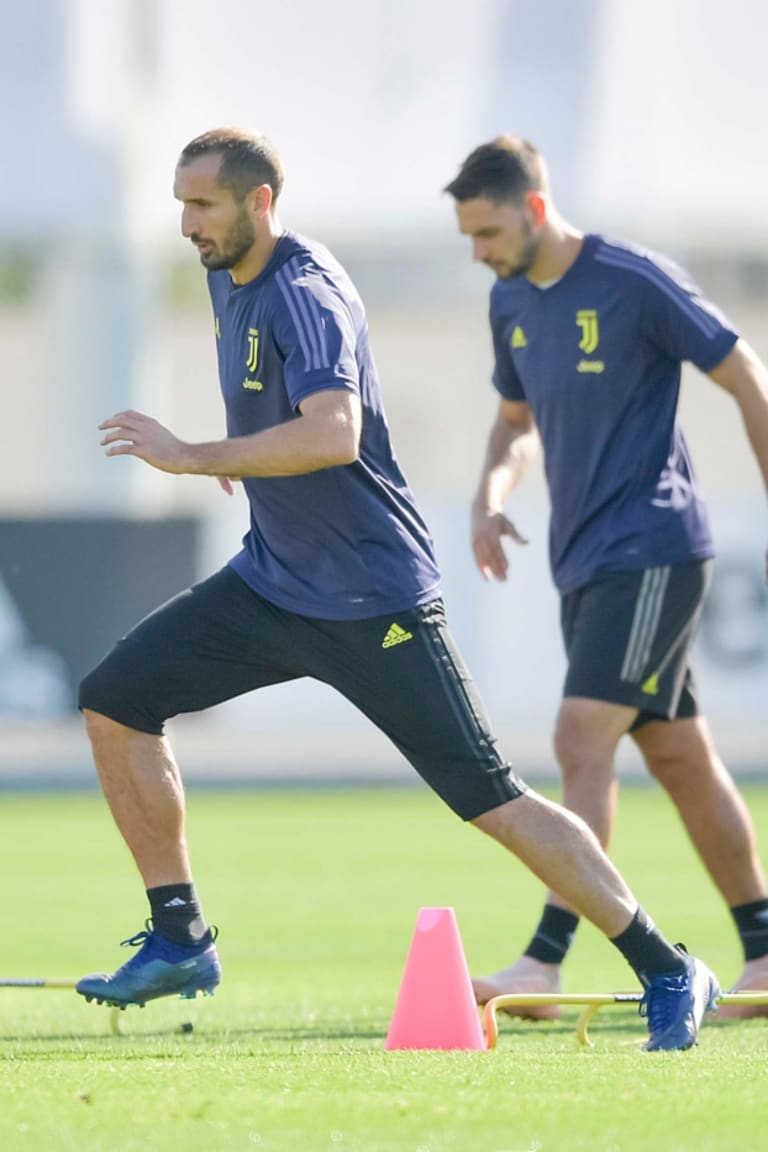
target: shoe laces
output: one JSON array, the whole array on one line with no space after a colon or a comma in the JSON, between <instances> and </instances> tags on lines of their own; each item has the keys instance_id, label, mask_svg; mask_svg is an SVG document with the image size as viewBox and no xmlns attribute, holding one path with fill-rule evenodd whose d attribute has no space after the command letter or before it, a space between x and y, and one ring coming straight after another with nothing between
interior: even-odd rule
<instances>
[{"instance_id":1,"label":"shoe laces","mask_svg":"<svg viewBox=\"0 0 768 1152\"><path fill-rule=\"evenodd\" d=\"M148 941L153 934L153 928L151 919L145 920L145 929L122 941L121 942L121 947L138 947Z\"/></svg>"},{"instance_id":2,"label":"shoe laces","mask_svg":"<svg viewBox=\"0 0 768 1152\"><path fill-rule=\"evenodd\" d=\"M144 962L145 954L145 950L150 947L153 941L154 935L152 928L152 922L148 919L145 923L145 929L126 939L121 942L121 947L132 947L139 948L139 951L129 958L120 971L131 970L135 967L139 967Z\"/></svg>"},{"instance_id":3,"label":"shoe laces","mask_svg":"<svg viewBox=\"0 0 768 1152\"><path fill-rule=\"evenodd\" d=\"M153 924L151 919L147 919L143 930L126 939L121 942L121 947L138 947L142 946L150 941L154 934ZM210 937L210 943L214 943L217 939L220 931L216 925L210 925L207 930Z\"/></svg>"}]
</instances>

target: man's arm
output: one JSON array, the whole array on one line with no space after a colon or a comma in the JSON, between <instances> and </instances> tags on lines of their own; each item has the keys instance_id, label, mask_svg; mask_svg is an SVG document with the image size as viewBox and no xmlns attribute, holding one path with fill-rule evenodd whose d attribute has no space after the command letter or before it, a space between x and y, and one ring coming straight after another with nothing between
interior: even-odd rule
<instances>
[{"instance_id":1,"label":"man's arm","mask_svg":"<svg viewBox=\"0 0 768 1152\"><path fill-rule=\"evenodd\" d=\"M708 374L717 384L732 395L739 407L748 437L756 460L760 469L767 492L768 490L768 369L747 343L740 339L726 358ZM768 582L768 553L766 559L766 579Z\"/></svg>"},{"instance_id":2,"label":"man's arm","mask_svg":"<svg viewBox=\"0 0 768 1152\"><path fill-rule=\"evenodd\" d=\"M501 582L506 579L508 563L501 538L506 534L519 544L527 543L503 513L504 502L526 473L539 448L539 436L528 403L502 400L488 439L485 461L472 507L472 545L477 566L486 580L494 577Z\"/></svg>"},{"instance_id":3,"label":"man's arm","mask_svg":"<svg viewBox=\"0 0 768 1152\"><path fill-rule=\"evenodd\" d=\"M300 417L249 436L195 444L180 441L165 427L150 417L134 411L119 413L98 425L106 434L100 443L107 446L107 455L133 455L164 472L243 478L299 475L353 462L357 459L362 425L362 411L359 397L351 391L335 389L312 394L300 404Z\"/></svg>"}]
</instances>

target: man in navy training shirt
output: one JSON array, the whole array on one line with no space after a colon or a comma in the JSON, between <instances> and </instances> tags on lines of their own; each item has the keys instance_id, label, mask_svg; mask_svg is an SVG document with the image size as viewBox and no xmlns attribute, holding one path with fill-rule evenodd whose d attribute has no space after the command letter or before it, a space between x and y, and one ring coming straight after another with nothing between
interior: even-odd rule
<instances>
[{"instance_id":1,"label":"man in navy training shirt","mask_svg":"<svg viewBox=\"0 0 768 1152\"><path fill-rule=\"evenodd\" d=\"M612 764L619 739L629 731L650 770L671 796L707 869L731 910L746 957L735 991L768 989L768 900L751 818L734 782L717 755L705 720L698 710L690 653L711 569L713 550L706 513L676 414L682 362L690 360L737 400L762 475L768 484L768 373L718 310L702 298L686 274L665 258L595 235L584 235L559 216L552 202L545 161L529 142L505 135L473 150L446 191L454 197L459 228L472 242L473 256L497 273L489 304L499 405L472 510L472 546L482 576L504 581L508 567L502 537L526 543L503 508L541 444L551 505L550 558L554 581L561 595L561 624L568 665L554 740L562 773L564 804L590 824L604 848L611 842L617 796ZM553 885L530 945L514 965L473 983L480 1004L498 994L559 991L561 967L579 920L573 904ZM731 1005L719 1015L764 1015L766 1007ZM531 1018L557 1016L557 1006L519 1009Z\"/></svg>"},{"instance_id":2,"label":"man in navy training shirt","mask_svg":"<svg viewBox=\"0 0 768 1152\"><path fill-rule=\"evenodd\" d=\"M361 299L343 269L324 247L281 228L275 210L283 179L280 159L269 140L223 128L198 137L183 150L176 169L175 194L182 205L182 233L193 242L208 273L228 437L209 443L184 443L151 417L129 410L101 423L108 456L133 455L164 472L216 476L227 493L238 478L247 492L252 517L242 549L223 570L183 593L138 624L82 683L80 696L102 788L146 886L152 922L126 942L141 947L115 974L91 974L77 984L83 996L116 1005L139 1004L160 996L214 991L222 975L213 932L206 926L195 889L185 840L183 786L163 725L170 716L204 708L265 685L308 676L334 686L383 730L433 789L459 815L499 841L599 927L620 948L645 988L651 1050L690 1048L706 1008L713 1008L720 989L710 970L658 933L582 821L529 790L500 755L481 702L446 627L432 542L392 452Z\"/></svg>"}]
</instances>

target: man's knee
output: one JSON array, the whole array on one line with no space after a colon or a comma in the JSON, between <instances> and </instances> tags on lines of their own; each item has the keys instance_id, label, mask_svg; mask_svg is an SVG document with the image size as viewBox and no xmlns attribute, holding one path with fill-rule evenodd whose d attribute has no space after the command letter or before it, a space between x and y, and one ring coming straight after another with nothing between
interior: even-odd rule
<instances>
[{"instance_id":1,"label":"man's knee","mask_svg":"<svg viewBox=\"0 0 768 1152\"><path fill-rule=\"evenodd\" d=\"M81 710L89 736L93 739L107 737L116 733L116 731L123 727L121 724L103 713L91 709L87 707L82 707Z\"/></svg>"},{"instance_id":2,"label":"man's knee","mask_svg":"<svg viewBox=\"0 0 768 1152\"><path fill-rule=\"evenodd\" d=\"M560 720L555 728L554 745L555 756L564 778L575 778L586 772L593 773L597 769L599 741L593 738L591 734L578 726Z\"/></svg>"},{"instance_id":3,"label":"man's knee","mask_svg":"<svg viewBox=\"0 0 768 1152\"><path fill-rule=\"evenodd\" d=\"M649 772L668 790L689 786L698 787L703 774L709 775L718 772L718 762L715 750L704 727L694 719L653 722L643 726L633 736L643 756Z\"/></svg>"},{"instance_id":4,"label":"man's knee","mask_svg":"<svg viewBox=\"0 0 768 1152\"><path fill-rule=\"evenodd\" d=\"M510 799L472 818L468 822L491 837L500 838L512 827L516 827L519 820L524 819L524 813L525 805L519 803L524 796L530 800L532 794L526 785L526 789Z\"/></svg>"},{"instance_id":5,"label":"man's knee","mask_svg":"<svg viewBox=\"0 0 768 1152\"><path fill-rule=\"evenodd\" d=\"M614 755L619 741L633 719L634 710L607 702L584 699L567 698L563 701L558 716L554 737L555 754L564 776L576 777L586 772L593 775L603 772L611 775Z\"/></svg>"}]
</instances>

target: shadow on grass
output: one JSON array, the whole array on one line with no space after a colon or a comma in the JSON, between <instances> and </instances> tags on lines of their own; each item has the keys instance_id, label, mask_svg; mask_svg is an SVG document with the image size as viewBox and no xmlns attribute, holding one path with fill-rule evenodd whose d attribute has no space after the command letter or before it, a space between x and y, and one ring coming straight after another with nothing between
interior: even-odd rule
<instances>
[{"instance_id":1,"label":"shadow on grass","mask_svg":"<svg viewBox=\"0 0 768 1152\"><path fill-rule=\"evenodd\" d=\"M41 1054L45 1046L77 1044L80 1049L100 1049L107 1045L118 1047L173 1040L190 1044L197 1048L233 1043L251 1042L261 1044L321 1044L380 1043L383 1049L386 1038L386 1028L357 1028L340 1023L275 1027L254 1025L237 1027L223 1026L218 1028L210 1022L192 1025L182 1024L152 1029L131 1029L130 1018L122 1017L120 1035L105 1031L102 1035L91 1032L26 1033L0 1034L0 1061L19 1058L17 1052L3 1053L4 1046L22 1045ZM500 1049L515 1041L570 1038L577 1049L576 1027L578 1014L569 1014L556 1021L529 1021L508 1017L499 1012L498 1019ZM645 1027L632 1010L625 1008L617 1010L609 1007L597 1015L590 1024L589 1035L594 1043L620 1036L641 1041L645 1038ZM136 1048L125 1053L132 1058L164 1056L163 1050L155 1046L145 1051ZM172 1059L178 1052L178 1043L167 1053Z\"/></svg>"},{"instance_id":2,"label":"shadow on grass","mask_svg":"<svg viewBox=\"0 0 768 1152\"><path fill-rule=\"evenodd\" d=\"M78 1032L44 1034L39 1032L7 1034L0 1033L0 1059L18 1059L16 1052L5 1056L2 1045L23 1044L27 1046L39 1046L55 1044L71 1044L101 1046L108 1043L115 1045L172 1039L200 1044L220 1044L228 1041L257 1040L264 1042L328 1042L333 1041L342 1042L378 1040L385 1043L385 1033L380 1030L365 1030L346 1028L268 1028L250 1027L214 1029L207 1025L186 1030L182 1025L163 1029L132 1031L128 1026L119 1034L106 1032L102 1035ZM149 1055L156 1056L154 1049Z\"/></svg>"}]
</instances>

